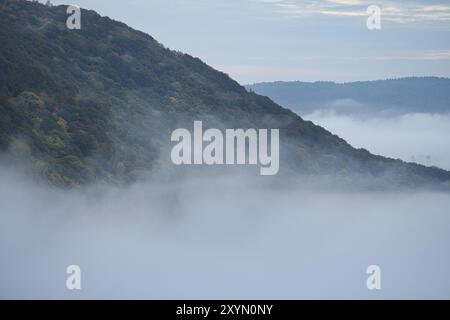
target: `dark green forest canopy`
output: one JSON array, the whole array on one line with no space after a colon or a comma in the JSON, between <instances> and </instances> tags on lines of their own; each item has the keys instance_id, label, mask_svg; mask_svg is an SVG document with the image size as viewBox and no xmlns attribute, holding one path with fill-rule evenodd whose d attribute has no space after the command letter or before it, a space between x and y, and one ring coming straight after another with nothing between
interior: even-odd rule
<instances>
[{"instance_id":1,"label":"dark green forest canopy","mask_svg":"<svg viewBox=\"0 0 450 320\"><path fill-rule=\"evenodd\" d=\"M82 10L82 30L70 30L66 28L66 6L48 7L37 3L20 0L0 0L0 147L3 152L25 160L30 172L56 186L75 186L98 181L122 184L135 181L143 172L171 166L167 151L170 146L170 134L175 128L191 127L194 120L202 120L205 126L221 128L280 128L281 143L280 176L291 176L295 173L306 175L338 175L345 178L355 174L383 180L386 185L398 185L412 187L427 185L448 185L450 173L436 168L430 168L373 155L363 149L357 150L338 137L274 103L269 98L249 92L225 74L210 67L197 58L166 48L147 34L134 30L124 24L99 15L92 11Z\"/></svg>"}]
</instances>

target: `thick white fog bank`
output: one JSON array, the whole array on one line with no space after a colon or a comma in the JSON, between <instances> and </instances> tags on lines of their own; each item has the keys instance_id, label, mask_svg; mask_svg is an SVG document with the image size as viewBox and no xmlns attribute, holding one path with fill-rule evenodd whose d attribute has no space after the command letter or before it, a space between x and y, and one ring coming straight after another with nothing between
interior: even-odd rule
<instances>
[{"instance_id":1,"label":"thick white fog bank","mask_svg":"<svg viewBox=\"0 0 450 320\"><path fill-rule=\"evenodd\" d=\"M136 185L126 189L103 189L99 187L76 191L57 191L34 185L19 175L0 169L0 298L172 298L183 299L216 298L240 299L303 298L450 298L450 258L448 249L450 245L450 195L435 193L363 193L341 194L275 190L256 186L250 180L240 181L235 178L189 180L175 184L149 183ZM68 265L80 265L82 272L82 290L67 291L65 270ZM381 291L369 291L366 287L366 268L373 264L381 266Z\"/></svg>"},{"instance_id":2,"label":"thick white fog bank","mask_svg":"<svg viewBox=\"0 0 450 320\"><path fill-rule=\"evenodd\" d=\"M429 166L435 166L450 170L450 115L430 114L408 114L392 117L379 117L373 116L367 117L356 115L340 115L333 112L324 112L320 111L304 116L304 118L310 120L344 139L355 147L364 148L373 153L394 158L398 158L410 162L415 162Z\"/></svg>"}]
</instances>

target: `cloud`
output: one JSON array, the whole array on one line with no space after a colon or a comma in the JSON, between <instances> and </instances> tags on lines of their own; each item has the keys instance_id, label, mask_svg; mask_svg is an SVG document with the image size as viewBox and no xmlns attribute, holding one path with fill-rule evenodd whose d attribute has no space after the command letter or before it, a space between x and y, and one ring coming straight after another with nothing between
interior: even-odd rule
<instances>
[{"instance_id":1,"label":"cloud","mask_svg":"<svg viewBox=\"0 0 450 320\"><path fill-rule=\"evenodd\" d=\"M360 4L361 2L361 0L326 0L329 2L335 3L339 4L350 5Z\"/></svg>"},{"instance_id":2,"label":"cloud","mask_svg":"<svg viewBox=\"0 0 450 320\"><path fill-rule=\"evenodd\" d=\"M422 57L423 60L449 60L450 58L450 50L445 50L441 51L432 51L425 53Z\"/></svg>"},{"instance_id":3,"label":"cloud","mask_svg":"<svg viewBox=\"0 0 450 320\"><path fill-rule=\"evenodd\" d=\"M447 253L450 240L449 194L435 193L379 193L311 192L290 186L282 187L278 184L271 188L247 179L237 178L177 180L174 184L149 181L126 188L98 187L69 192L49 189L35 184L9 170L0 167L0 299L284 299L329 298L333 299L424 298L448 298L450 258ZM382 271L382 290L377 292L366 289L367 265L378 264ZM81 267L81 291L68 291L65 286L67 266L74 264Z\"/></svg>"},{"instance_id":4,"label":"cloud","mask_svg":"<svg viewBox=\"0 0 450 320\"><path fill-rule=\"evenodd\" d=\"M342 115L327 111L320 111L308 115L304 117L340 136L355 147L367 149L373 153L394 158L398 158L408 162L415 162L429 166L435 166L450 170L450 115L428 114L408 114L392 117L363 117L352 114Z\"/></svg>"},{"instance_id":5,"label":"cloud","mask_svg":"<svg viewBox=\"0 0 450 320\"><path fill-rule=\"evenodd\" d=\"M450 50L429 50L425 51L413 53L400 53L393 55L377 55L369 56L371 55L361 56L356 55L348 56L334 56L326 55L304 56L298 56L291 59L292 61L299 60L328 60L351 61L376 61L399 60L424 60L429 61L450 60Z\"/></svg>"},{"instance_id":6,"label":"cloud","mask_svg":"<svg viewBox=\"0 0 450 320\"><path fill-rule=\"evenodd\" d=\"M262 3L269 4L275 7L276 11L288 17L298 17L316 15L320 15L340 17L360 17L367 16L366 10L368 6L373 4L373 1L363 0L309 0L305 1L285 0L256 0ZM444 2L428 4L430 2L420 1L407 3L390 0L377 1L381 8L382 19L391 22L404 23L424 21L450 21L450 6Z\"/></svg>"}]
</instances>

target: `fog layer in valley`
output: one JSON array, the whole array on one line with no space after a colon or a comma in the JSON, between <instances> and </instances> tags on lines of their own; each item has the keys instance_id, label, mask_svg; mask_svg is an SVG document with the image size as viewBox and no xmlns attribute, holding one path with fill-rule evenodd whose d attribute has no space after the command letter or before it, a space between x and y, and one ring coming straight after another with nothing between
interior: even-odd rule
<instances>
[{"instance_id":1,"label":"fog layer in valley","mask_svg":"<svg viewBox=\"0 0 450 320\"><path fill-rule=\"evenodd\" d=\"M408 162L414 162L429 166L436 166L450 171L450 114L429 114L425 113L405 114L392 116L374 115L366 115L358 113L345 114L329 111L318 111L304 116L305 119L310 120L343 138L353 146L359 148L364 148L375 154L401 159Z\"/></svg>"},{"instance_id":2,"label":"fog layer in valley","mask_svg":"<svg viewBox=\"0 0 450 320\"><path fill-rule=\"evenodd\" d=\"M449 255L450 195L437 193L311 193L292 187L275 190L249 180L236 177L187 179L174 184L157 181L139 184L123 189L97 186L75 191L53 190L33 183L10 170L2 168L0 174L0 298L171 298L186 299L209 298L243 298L260 299L283 298L450 298ZM373 264L380 265L382 272L382 291L369 291L366 287L366 268ZM66 266L80 265L82 272L82 291L66 290Z\"/></svg>"}]
</instances>

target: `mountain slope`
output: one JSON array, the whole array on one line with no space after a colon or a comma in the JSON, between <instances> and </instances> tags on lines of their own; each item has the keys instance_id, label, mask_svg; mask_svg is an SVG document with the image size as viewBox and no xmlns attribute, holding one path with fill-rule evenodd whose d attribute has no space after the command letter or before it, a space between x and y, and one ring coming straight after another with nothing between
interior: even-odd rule
<instances>
[{"instance_id":1,"label":"mountain slope","mask_svg":"<svg viewBox=\"0 0 450 320\"><path fill-rule=\"evenodd\" d=\"M316 82L312 83L296 81L290 82L278 82L258 83L246 86L247 89L269 97L281 105L303 115L319 110L330 109L338 113L368 113L380 115L402 114L407 113L450 113L450 79L433 77L413 77L399 79L343 83L325 82Z\"/></svg>"},{"instance_id":2,"label":"mountain slope","mask_svg":"<svg viewBox=\"0 0 450 320\"><path fill-rule=\"evenodd\" d=\"M309 176L336 175L353 183L353 176L364 177L369 185L376 180L383 184L413 187L429 185L448 185L450 173L436 168L430 168L373 155L364 150L357 150L338 137L274 103L268 98L251 93L224 74L213 69L198 59L182 53L168 50L150 36L91 11L82 10L82 30L68 30L64 24L67 18L66 6L47 7L36 3L18 0L0 0L0 149L16 159L24 159L30 171L58 186L73 186L98 181L120 183L133 181L149 170L161 170L172 168L169 155L171 131L181 127L192 128L193 120L203 120L205 127L228 128L280 128L280 176L290 176L295 173Z\"/></svg>"}]
</instances>

